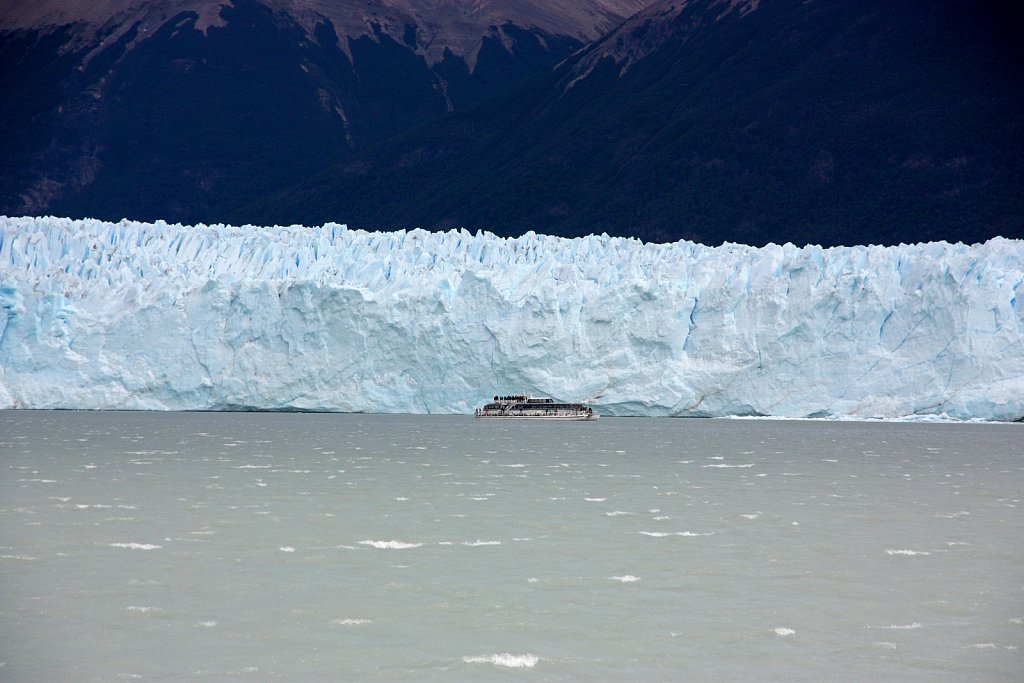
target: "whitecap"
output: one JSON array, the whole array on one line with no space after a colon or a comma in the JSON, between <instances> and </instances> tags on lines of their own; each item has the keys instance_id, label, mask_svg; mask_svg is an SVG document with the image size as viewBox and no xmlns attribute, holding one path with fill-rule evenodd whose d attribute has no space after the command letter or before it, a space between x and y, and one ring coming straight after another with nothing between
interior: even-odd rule
<instances>
[{"instance_id":1,"label":"whitecap","mask_svg":"<svg viewBox=\"0 0 1024 683\"><path fill-rule=\"evenodd\" d=\"M795 635L795 630L785 627L777 627L772 630L776 635L785 637Z\"/></svg>"},{"instance_id":2,"label":"whitecap","mask_svg":"<svg viewBox=\"0 0 1024 683\"><path fill-rule=\"evenodd\" d=\"M624 583L629 583L636 582L640 581L640 577L635 576L631 575L625 575L621 576L616 576L610 577L611 580L615 580Z\"/></svg>"},{"instance_id":3,"label":"whitecap","mask_svg":"<svg viewBox=\"0 0 1024 683\"><path fill-rule=\"evenodd\" d=\"M290 546L282 546L278 549L282 552L289 553L293 553L295 552L295 548Z\"/></svg>"},{"instance_id":4,"label":"whitecap","mask_svg":"<svg viewBox=\"0 0 1024 683\"><path fill-rule=\"evenodd\" d=\"M164 546L153 544L145 544L132 542L130 543L111 543L109 547L114 547L130 549L145 550L161 549Z\"/></svg>"},{"instance_id":5,"label":"whitecap","mask_svg":"<svg viewBox=\"0 0 1024 683\"><path fill-rule=\"evenodd\" d=\"M894 624L887 627L888 629L895 630L911 630L921 628L923 624L916 622L912 622L914 623L903 625L898 625Z\"/></svg>"},{"instance_id":6,"label":"whitecap","mask_svg":"<svg viewBox=\"0 0 1024 683\"><path fill-rule=\"evenodd\" d=\"M206 621L201 621L197 622L197 626L200 626L206 628L211 628L217 626L217 621L211 620Z\"/></svg>"},{"instance_id":7,"label":"whitecap","mask_svg":"<svg viewBox=\"0 0 1024 683\"><path fill-rule=\"evenodd\" d=\"M475 547L480 546L486 546L501 545L501 541L487 541L478 540L474 541L466 541L462 542L463 546Z\"/></svg>"},{"instance_id":8,"label":"whitecap","mask_svg":"<svg viewBox=\"0 0 1024 683\"><path fill-rule=\"evenodd\" d=\"M886 552L889 555L915 556L924 555L928 555L931 554L927 551L918 551L906 549L887 549Z\"/></svg>"},{"instance_id":9,"label":"whitecap","mask_svg":"<svg viewBox=\"0 0 1024 683\"><path fill-rule=\"evenodd\" d=\"M607 501L607 497L594 497L592 498L588 497L583 499L588 502L603 502Z\"/></svg>"},{"instance_id":10,"label":"whitecap","mask_svg":"<svg viewBox=\"0 0 1024 683\"><path fill-rule=\"evenodd\" d=\"M362 625L372 623L371 620L358 618L357 619L349 618L343 619L335 619L331 622L338 625Z\"/></svg>"},{"instance_id":11,"label":"whitecap","mask_svg":"<svg viewBox=\"0 0 1024 683\"><path fill-rule=\"evenodd\" d=\"M409 543L395 540L387 541L365 540L358 542L363 545L368 545L380 549L404 549L417 548L422 546L422 543Z\"/></svg>"},{"instance_id":12,"label":"whitecap","mask_svg":"<svg viewBox=\"0 0 1024 683\"><path fill-rule=\"evenodd\" d=\"M746 519L751 520L757 519L760 515L762 513L753 513L749 514L742 514L741 516Z\"/></svg>"},{"instance_id":13,"label":"whitecap","mask_svg":"<svg viewBox=\"0 0 1024 683\"><path fill-rule=\"evenodd\" d=\"M713 535L713 532L706 532L702 533L686 531L678 532L660 532L640 531L641 534L653 537L666 537L670 536L691 537L697 537Z\"/></svg>"},{"instance_id":14,"label":"whitecap","mask_svg":"<svg viewBox=\"0 0 1024 683\"><path fill-rule=\"evenodd\" d=\"M533 668L540 659L535 655L531 654L516 655L508 653L480 656L469 656L463 657L463 661L467 663L474 664L488 663L498 666L513 668Z\"/></svg>"},{"instance_id":15,"label":"whitecap","mask_svg":"<svg viewBox=\"0 0 1024 683\"><path fill-rule=\"evenodd\" d=\"M606 511L605 516L612 517L627 515L632 514L632 513L624 511L620 511L616 510L617 511L607 512Z\"/></svg>"},{"instance_id":16,"label":"whitecap","mask_svg":"<svg viewBox=\"0 0 1024 683\"><path fill-rule=\"evenodd\" d=\"M720 464L710 464L701 466L704 468L749 468L754 467L754 463L744 464L737 464L735 465L722 463Z\"/></svg>"}]
</instances>

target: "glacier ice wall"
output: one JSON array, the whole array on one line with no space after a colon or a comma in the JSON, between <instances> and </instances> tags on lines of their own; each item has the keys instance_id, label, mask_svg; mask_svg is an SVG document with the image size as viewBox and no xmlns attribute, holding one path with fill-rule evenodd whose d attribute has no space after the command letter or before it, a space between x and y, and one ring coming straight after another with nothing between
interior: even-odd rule
<instances>
[{"instance_id":1,"label":"glacier ice wall","mask_svg":"<svg viewBox=\"0 0 1024 683\"><path fill-rule=\"evenodd\" d=\"M0 407L112 409L293 409L384 412L469 412L494 393L519 391L592 402L602 414L700 416L747 415L897 418L922 414L1010 421L1024 418L1024 242L999 239L973 246L938 243L884 248L706 247L690 243L659 245L603 236L569 240L532 234L509 240L464 231L368 233L339 226L243 228L3 217L0 221Z\"/></svg>"}]
</instances>

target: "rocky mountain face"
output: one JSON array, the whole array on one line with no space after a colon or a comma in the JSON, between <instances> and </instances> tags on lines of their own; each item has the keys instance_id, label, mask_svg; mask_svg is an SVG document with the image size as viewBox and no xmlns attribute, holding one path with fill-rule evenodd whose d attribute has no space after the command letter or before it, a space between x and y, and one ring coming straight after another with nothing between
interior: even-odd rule
<instances>
[{"instance_id":1,"label":"rocky mountain face","mask_svg":"<svg viewBox=\"0 0 1024 683\"><path fill-rule=\"evenodd\" d=\"M299 182L320 169L351 160L361 149L449 112L467 108L562 59L649 3L644 0L357 0L3 0L0 13L0 212L11 214L57 213L100 217L202 221L220 221L228 211Z\"/></svg>"},{"instance_id":2,"label":"rocky mountain face","mask_svg":"<svg viewBox=\"0 0 1024 683\"><path fill-rule=\"evenodd\" d=\"M402 136L317 176L313 181L233 214L251 220L344 221L358 228L481 228L512 236L528 230L567 235L607 232L659 241L686 238L704 242L858 244L946 240L981 241L996 235L1024 238L1024 61L1016 12L997 3L948 0L896 3L879 0L658 0L603 37L511 93Z\"/></svg>"}]
</instances>

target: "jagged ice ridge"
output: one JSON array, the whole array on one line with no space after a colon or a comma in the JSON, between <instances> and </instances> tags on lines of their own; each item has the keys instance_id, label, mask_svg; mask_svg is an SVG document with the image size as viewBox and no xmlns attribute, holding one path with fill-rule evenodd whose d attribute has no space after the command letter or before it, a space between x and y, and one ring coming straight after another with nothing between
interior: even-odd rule
<instances>
[{"instance_id":1,"label":"jagged ice ridge","mask_svg":"<svg viewBox=\"0 0 1024 683\"><path fill-rule=\"evenodd\" d=\"M605 415L849 417L888 418L929 415L961 419L1016 420L1024 418L1024 242L1000 238L979 246L939 243L890 247L703 246L685 242L661 245L605 236L565 239L530 233L516 240L463 231L369 233L330 223L320 228L195 226L46 218L0 218L0 408L156 409L279 409L466 414L494 393L529 392L569 400L589 400Z\"/></svg>"}]
</instances>

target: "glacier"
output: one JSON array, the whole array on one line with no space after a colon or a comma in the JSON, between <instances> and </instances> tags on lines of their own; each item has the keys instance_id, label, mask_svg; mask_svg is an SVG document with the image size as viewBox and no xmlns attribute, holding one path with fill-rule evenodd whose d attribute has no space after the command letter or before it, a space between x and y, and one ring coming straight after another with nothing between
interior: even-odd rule
<instances>
[{"instance_id":1,"label":"glacier","mask_svg":"<svg viewBox=\"0 0 1024 683\"><path fill-rule=\"evenodd\" d=\"M753 416L898 419L920 417L1009 421L1024 419L1024 241L997 238L980 245L934 243L888 247L704 246L692 243L652 244L604 235L570 239L533 234L509 240L486 233L407 231L370 233L331 223L320 227L190 226L43 217L0 217L0 408L175 410L301 410L358 412L469 413L496 393L522 392L590 402L600 414L626 416Z\"/></svg>"}]
</instances>

